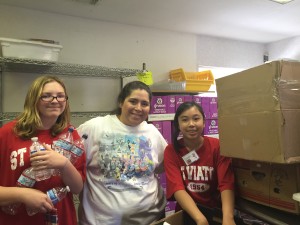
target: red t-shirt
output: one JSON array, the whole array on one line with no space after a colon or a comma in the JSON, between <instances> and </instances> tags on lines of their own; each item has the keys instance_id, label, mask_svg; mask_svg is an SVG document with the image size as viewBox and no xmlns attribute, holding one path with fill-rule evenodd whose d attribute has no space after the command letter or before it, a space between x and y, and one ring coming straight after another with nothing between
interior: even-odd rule
<instances>
[{"instance_id":1,"label":"red t-shirt","mask_svg":"<svg viewBox=\"0 0 300 225\"><path fill-rule=\"evenodd\" d=\"M3 125L0 129L0 186L5 186L7 187L16 186L16 182L23 171L30 166L30 152L29 148L32 142L31 140L22 140L14 134L12 130L15 123L15 121ZM39 224L40 225L45 224L45 214L41 213L38 213L33 216L28 216L25 207L22 206L16 215L9 215L5 213L0 209L0 224L27 225ZM54 206L57 208L59 225L77 225L76 213L73 201L73 195L69 192L67 196L60 202ZM53 176L50 178L43 181L36 182L34 188L45 192L54 187L64 187L65 185L60 176ZM58 140L58 136L52 137L49 130L42 130L36 135L41 143L44 143L52 145L54 140ZM84 181L86 177L86 157L84 153L76 162L75 166L81 175ZM74 141L80 138L76 130L73 133ZM67 128L61 133L67 132Z\"/></svg>"},{"instance_id":2,"label":"red t-shirt","mask_svg":"<svg viewBox=\"0 0 300 225\"><path fill-rule=\"evenodd\" d=\"M204 143L200 149L196 150L199 159L187 166L182 158L188 151L185 147L180 149L178 154L171 143L166 148L164 154L164 161L167 183L167 199L172 199L175 192L179 190L186 190L196 203L199 203L209 207L213 207L220 206L220 193L224 190L234 190L234 174L231 165L231 159L220 155L219 139L204 136ZM181 138L181 143L184 143Z\"/></svg>"}]
</instances>

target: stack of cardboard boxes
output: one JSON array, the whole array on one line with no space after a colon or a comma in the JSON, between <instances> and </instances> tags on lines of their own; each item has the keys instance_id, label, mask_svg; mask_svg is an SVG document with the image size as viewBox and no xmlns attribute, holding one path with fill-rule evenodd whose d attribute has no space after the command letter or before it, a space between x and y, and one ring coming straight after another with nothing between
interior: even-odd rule
<instances>
[{"instance_id":1,"label":"stack of cardboard boxes","mask_svg":"<svg viewBox=\"0 0 300 225\"><path fill-rule=\"evenodd\" d=\"M234 165L236 176L238 196L271 207L295 214L300 214L299 203L292 198L294 193L300 192L300 62L281 60L271 62L225 77L216 80L216 84L218 97L218 116L220 145L222 154L233 158Z\"/></svg>"}]
</instances>

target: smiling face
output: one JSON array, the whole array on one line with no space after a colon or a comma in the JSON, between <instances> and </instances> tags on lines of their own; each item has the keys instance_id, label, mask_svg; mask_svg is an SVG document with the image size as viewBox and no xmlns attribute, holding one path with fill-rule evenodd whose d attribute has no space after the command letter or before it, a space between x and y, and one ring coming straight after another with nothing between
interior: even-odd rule
<instances>
[{"instance_id":1,"label":"smiling face","mask_svg":"<svg viewBox=\"0 0 300 225\"><path fill-rule=\"evenodd\" d=\"M184 140L192 141L195 140L200 140L203 130L205 126L204 119L200 111L194 106L185 111L181 113L181 114L178 118L178 120L179 128L183 136Z\"/></svg>"},{"instance_id":2,"label":"smiling face","mask_svg":"<svg viewBox=\"0 0 300 225\"><path fill-rule=\"evenodd\" d=\"M52 120L56 121L57 118L62 114L65 109L66 105L66 101L64 102L58 102L56 98L50 102L46 102L41 99L40 98L37 106L42 121L48 120ZM58 82L54 81L46 84L43 88L41 96L53 96L55 97L60 96L64 96L66 95L64 89Z\"/></svg>"},{"instance_id":3,"label":"smiling face","mask_svg":"<svg viewBox=\"0 0 300 225\"><path fill-rule=\"evenodd\" d=\"M150 104L149 95L147 91L142 89L137 89L132 91L130 95L126 97L123 103L120 103L119 107L121 108L121 114L119 117L120 121L126 125L131 126L136 126L138 125L147 119L150 109Z\"/></svg>"}]
</instances>

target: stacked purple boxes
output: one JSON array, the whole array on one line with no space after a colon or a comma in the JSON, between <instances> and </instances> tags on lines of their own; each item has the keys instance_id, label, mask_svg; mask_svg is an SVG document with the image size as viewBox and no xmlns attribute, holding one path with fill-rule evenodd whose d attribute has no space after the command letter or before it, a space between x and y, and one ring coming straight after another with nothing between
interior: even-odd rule
<instances>
[{"instance_id":1,"label":"stacked purple boxes","mask_svg":"<svg viewBox=\"0 0 300 225\"><path fill-rule=\"evenodd\" d=\"M151 103L150 115L151 114L173 114L175 113L176 101L175 96L171 95L167 95L169 96L153 96ZM172 135L171 128L171 120L166 120L162 121L152 121L152 123L157 127L158 125L161 129L162 134L165 138L167 142L167 143L171 143L171 133Z\"/></svg>"},{"instance_id":2,"label":"stacked purple boxes","mask_svg":"<svg viewBox=\"0 0 300 225\"><path fill-rule=\"evenodd\" d=\"M205 122L204 135L217 135L218 133L218 120L217 101L217 97L202 97L201 95L201 102L200 104L202 107L204 111L206 121ZM200 97L200 96L196 96L199 97Z\"/></svg>"},{"instance_id":3,"label":"stacked purple boxes","mask_svg":"<svg viewBox=\"0 0 300 225\"><path fill-rule=\"evenodd\" d=\"M173 116L168 120L164 119L160 120L155 118L155 121L150 121L161 133L164 137L166 139L167 143L171 143L172 139L172 123L174 116L176 110L181 103L188 101L194 101L202 106L206 118L204 131L204 135L218 135L218 120L217 101L217 97L209 97L197 95L168 95L166 96L153 96L151 104L150 114L163 115L169 114ZM168 201L165 211L167 216L175 212L176 202L172 201ZM166 190L166 178L164 173L158 175L160 183L164 190Z\"/></svg>"}]
</instances>

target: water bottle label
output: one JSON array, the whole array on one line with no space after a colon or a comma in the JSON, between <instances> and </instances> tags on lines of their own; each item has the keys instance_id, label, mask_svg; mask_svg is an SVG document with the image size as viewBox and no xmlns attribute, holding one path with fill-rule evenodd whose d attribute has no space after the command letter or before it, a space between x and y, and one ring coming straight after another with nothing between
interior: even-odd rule
<instances>
[{"instance_id":1,"label":"water bottle label","mask_svg":"<svg viewBox=\"0 0 300 225\"><path fill-rule=\"evenodd\" d=\"M30 149L30 154L33 154L39 151L43 151L46 150L44 146L42 145L34 145L36 146L31 146Z\"/></svg>"},{"instance_id":2,"label":"water bottle label","mask_svg":"<svg viewBox=\"0 0 300 225\"><path fill-rule=\"evenodd\" d=\"M48 191L47 194L50 199L55 206L59 201L57 194L55 190L52 189Z\"/></svg>"},{"instance_id":3,"label":"water bottle label","mask_svg":"<svg viewBox=\"0 0 300 225\"><path fill-rule=\"evenodd\" d=\"M37 150L33 149L35 150L30 150L30 154L33 155L31 154L37 153Z\"/></svg>"},{"instance_id":4,"label":"water bottle label","mask_svg":"<svg viewBox=\"0 0 300 225\"><path fill-rule=\"evenodd\" d=\"M62 140L57 140L55 143L55 145L65 150L66 150L70 151L73 146L73 144L69 142Z\"/></svg>"},{"instance_id":5,"label":"water bottle label","mask_svg":"<svg viewBox=\"0 0 300 225\"><path fill-rule=\"evenodd\" d=\"M27 177L22 174L19 178L17 182L18 182L19 185L27 187L33 187L36 181L34 180L36 179L32 179L28 177Z\"/></svg>"},{"instance_id":6,"label":"water bottle label","mask_svg":"<svg viewBox=\"0 0 300 225\"><path fill-rule=\"evenodd\" d=\"M57 225L58 223L58 215L56 214L46 214L46 225Z\"/></svg>"},{"instance_id":7,"label":"water bottle label","mask_svg":"<svg viewBox=\"0 0 300 225\"><path fill-rule=\"evenodd\" d=\"M82 155L83 151L82 149L76 146L74 146L71 151L72 153L78 156L78 157Z\"/></svg>"},{"instance_id":8,"label":"water bottle label","mask_svg":"<svg viewBox=\"0 0 300 225\"><path fill-rule=\"evenodd\" d=\"M30 154L33 154L37 152L36 148L30 148Z\"/></svg>"}]
</instances>

